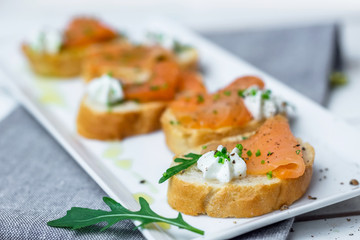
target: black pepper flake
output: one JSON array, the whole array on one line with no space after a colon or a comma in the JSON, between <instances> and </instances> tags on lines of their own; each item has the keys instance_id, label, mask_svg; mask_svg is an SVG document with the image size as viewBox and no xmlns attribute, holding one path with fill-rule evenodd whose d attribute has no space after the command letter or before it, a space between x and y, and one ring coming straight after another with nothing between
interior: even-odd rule
<instances>
[{"instance_id":1,"label":"black pepper flake","mask_svg":"<svg viewBox=\"0 0 360 240\"><path fill-rule=\"evenodd\" d=\"M294 229L292 228L291 227L290 232L294 232Z\"/></svg>"},{"instance_id":2,"label":"black pepper flake","mask_svg":"<svg viewBox=\"0 0 360 240\"><path fill-rule=\"evenodd\" d=\"M272 156L270 155L274 154L274 152L270 152L266 155L268 156Z\"/></svg>"},{"instance_id":3,"label":"black pepper flake","mask_svg":"<svg viewBox=\"0 0 360 240\"><path fill-rule=\"evenodd\" d=\"M343 181L342 183L341 181L340 185L344 185Z\"/></svg>"},{"instance_id":4,"label":"black pepper flake","mask_svg":"<svg viewBox=\"0 0 360 240\"><path fill-rule=\"evenodd\" d=\"M311 200L317 200L317 197L313 197L310 195L308 195L308 199Z\"/></svg>"},{"instance_id":5,"label":"black pepper flake","mask_svg":"<svg viewBox=\"0 0 360 240\"><path fill-rule=\"evenodd\" d=\"M358 180L354 179L353 178L350 182L350 185L356 186L360 184L359 183Z\"/></svg>"},{"instance_id":6,"label":"black pepper flake","mask_svg":"<svg viewBox=\"0 0 360 240\"><path fill-rule=\"evenodd\" d=\"M302 147L302 150L305 151L307 149L304 147Z\"/></svg>"},{"instance_id":7,"label":"black pepper flake","mask_svg":"<svg viewBox=\"0 0 360 240\"><path fill-rule=\"evenodd\" d=\"M349 222L352 220L349 218L345 219Z\"/></svg>"},{"instance_id":8,"label":"black pepper flake","mask_svg":"<svg viewBox=\"0 0 360 240\"><path fill-rule=\"evenodd\" d=\"M325 167L325 171L328 171L330 169L326 168Z\"/></svg>"},{"instance_id":9,"label":"black pepper flake","mask_svg":"<svg viewBox=\"0 0 360 240\"><path fill-rule=\"evenodd\" d=\"M146 180L142 180L141 179L140 184L142 184L146 183Z\"/></svg>"},{"instance_id":10,"label":"black pepper flake","mask_svg":"<svg viewBox=\"0 0 360 240\"><path fill-rule=\"evenodd\" d=\"M301 145L299 144L298 144L293 147L299 147Z\"/></svg>"},{"instance_id":11,"label":"black pepper flake","mask_svg":"<svg viewBox=\"0 0 360 240\"><path fill-rule=\"evenodd\" d=\"M235 164L235 160L233 160L232 163Z\"/></svg>"},{"instance_id":12,"label":"black pepper flake","mask_svg":"<svg viewBox=\"0 0 360 240\"><path fill-rule=\"evenodd\" d=\"M351 233L350 232L349 236L353 236L355 234Z\"/></svg>"},{"instance_id":13,"label":"black pepper flake","mask_svg":"<svg viewBox=\"0 0 360 240\"><path fill-rule=\"evenodd\" d=\"M289 209L289 206L287 205L282 205L280 209L280 211L283 211Z\"/></svg>"},{"instance_id":14,"label":"black pepper flake","mask_svg":"<svg viewBox=\"0 0 360 240\"><path fill-rule=\"evenodd\" d=\"M235 154L236 153L232 153L231 156L234 156Z\"/></svg>"}]
</instances>

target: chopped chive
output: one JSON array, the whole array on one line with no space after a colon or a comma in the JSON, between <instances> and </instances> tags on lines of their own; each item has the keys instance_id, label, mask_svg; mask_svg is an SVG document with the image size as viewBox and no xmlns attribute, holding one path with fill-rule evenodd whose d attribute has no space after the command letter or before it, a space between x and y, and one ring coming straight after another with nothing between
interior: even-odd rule
<instances>
[{"instance_id":1,"label":"chopped chive","mask_svg":"<svg viewBox=\"0 0 360 240\"><path fill-rule=\"evenodd\" d=\"M215 108L213 111L213 115L214 113L216 115L218 112Z\"/></svg>"},{"instance_id":2,"label":"chopped chive","mask_svg":"<svg viewBox=\"0 0 360 240\"><path fill-rule=\"evenodd\" d=\"M201 147L203 148L201 149L206 149L208 147L205 145Z\"/></svg>"},{"instance_id":3,"label":"chopped chive","mask_svg":"<svg viewBox=\"0 0 360 240\"><path fill-rule=\"evenodd\" d=\"M246 154L250 157L252 156L252 153L249 149Z\"/></svg>"},{"instance_id":4,"label":"chopped chive","mask_svg":"<svg viewBox=\"0 0 360 240\"><path fill-rule=\"evenodd\" d=\"M296 153L298 156L300 154L300 150L297 150Z\"/></svg>"},{"instance_id":5,"label":"chopped chive","mask_svg":"<svg viewBox=\"0 0 360 240\"><path fill-rule=\"evenodd\" d=\"M255 89L251 89L250 94L250 95L255 96L257 94L257 90Z\"/></svg>"},{"instance_id":6,"label":"chopped chive","mask_svg":"<svg viewBox=\"0 0 360 240\"><path fill-rule=\"evenodd\" d=\"M239 96L243 98L246 97L244 95L244 91L246 90L238 90L238 96Z\"/></svg>"},{"instance_id":7,"label":"chopped chive","mask_svg":"<svg viewBox=\"0 0 360 240\"><path fill-rule=\"evenodd\" d=\"M214 100L218 100L220 97L220 95L219 94L215 94L213 97Z\"/></svg>"},{"instance_id":8,"label":"chopped chive","mask_svg":"<svg viewBox=\"0 0 360 240\"><path fill-rule=\"evenodd\" d=\"M258 149L255 154L256 156L257 157L261 155L261 153L259 149Z\"/></svg>"},{"instance_id":9,"label":"chopped chive","mask_svg":"<svg viewBox=\"0 0 360 240\"><path fill-rule=\"evenodd\" d=\"M151 86L150 85L150 90L153 91L159 90L160 87L155 85Z\"/></svg>"},{"instance_id":10,"label":"chopped chive","mask_svg":"<svg viewBox=\"0 0 360 240\"><path fill-rule=\"evenodd\" d=\"M181 122L177 121L170 120L170 124L172 125L176 125L181 124L179 123Z\"/></svg>"},{"instance_id":11,"label":"chopped chive","mask_svg":"<svg viewBox=\"0 0 360 240\"><path fill-rule=\"evenodd\" d=\"M224 155L225 154L227 153L227 150L224 146L221 151Z\"/></svg>"},{"instance_id":12,"label":"chopped chive","mask_svg":"<svg viewBox=\"0 0 360 240\"><path fill-rule=\"evenodd\" d=\"M229 96L231 95L231 91L226 91L225 90L224 95Z\"/></svg>"},{"instance_id":13,"label":"chopped chive","mask_svg":"<svg viewBox=\"0 0 360 240\"><path fill-rule=\"evenodd\" d=\"M272 179L273 175L272 176L272 171L270 171L266 173L266 175L268 179Z\"/></svg>"},{"instance_id":14,"label":"chopped chive","mask_svg":"<svg viewBox=\"0 0 360 240\"><path fill-rule=\"evenodd\" d=\"M202 95L198 95L197 98L197 102L200 103L204 102L204 97Z\"/></svg>"},{"instance_id":15,"label":"chopped chive","mask_svg":"<svg viewBox=\"0 0 360 240\"><path fill-rule=\"evenodd\" d=\"M243 135L242 140L245 140L249 138L244 136Z\"/></svg>"},{"instance_id":16,"label":"chopped chive","mask_svg":"<svg viewBox=\"0 0 360 240\"><path fill-rule=\"evenodd\" d=\"M218 163L223 164L224 164L225 159L221 157L220 157L218 161Z\"/></svg>"},{"instance_id":17,"label":"chopped chive","mask_svg":"<svg viewBox=\"0 0 360 240\"><path fill-rule=\"evenodd\" d=\"M107 74L109 77L113 77L113 72L112 71L108 71Z\"/></svg>"},{"instance_id":18,"label":"chopped chive","mask_svg":"<svg viewBox=\"0 0 360 240\"><path fill-rule=\"evenodd\" d=\"M242 144L238 144L237 143L236 148L238 148L240 152L244 149L243 148Z\"/></svg>"},{"instance_id":19,"label":"chopped chive","mask_svg":"<svg viewBox=\"0 0 360 240\"><path fill-rule=\"evenodd\" d=\"M261 164L265 164L265 160L263 160L262 159Z\"/></svg>"},{"instance_id":20,"label":"chopped chive","mask_svg":"<svg viewBox=\"0 0 360 240\"><path fill-rule=\"evenodd\" d=\"M164 83L162 87L165 89L169 88L168 87L168 83Z\"/></svg>"},{"instance_id":21,"label":"chopped chive","mask_svg":"<svg viewBox=\"0 0 360 240\"><path fill-rule=\"evenodd\" d=\"M266 100L270 99L271 90L266 90L263 94L262 92L261 98L262 96L262 99Z\"/></svg>"}]
</instances>

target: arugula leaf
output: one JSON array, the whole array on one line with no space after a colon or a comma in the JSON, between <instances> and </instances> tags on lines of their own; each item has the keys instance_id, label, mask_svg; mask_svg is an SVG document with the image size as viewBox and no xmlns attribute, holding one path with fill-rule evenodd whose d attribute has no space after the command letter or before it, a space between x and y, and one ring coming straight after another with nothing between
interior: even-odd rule
<instances>
[{"instance_id":1,"label":"arugula leaf","mask_svg":"<svg viewBox=\"0 0 360 240\"><path fill-rule=\"evenodd\" d=\"M140 196L139 201L141 207L139 211L130 211L114 200L108 197L104 197L103 201L110 207L111 211L98 210L85 208L74 207L67 211L67 213L64 217L48 222L47 225L53 227L68 228L77 229L103 222L107 222L107 225L99 231L104 231L119 221L125 220L127 219L140 221L142 223L135 228L142 227L147 224L157 222L163 222L203 235L205 232L190 225L183 220L181 213L178 214L177 218L165 218L155 213L150 207L148 202Z\"/></svg>"},{"instance_id":2,"label":"arugula leaf","mask_svg":"<svg viewBox=\"0 0 360 240\"><path fill-rule=\"evenodd\" d=\"M198 160L202 155L191 153L188 154L184 156L185 158L177 158L173 161L179 163L181 163L166 170L166 171L161 178L160 177L159 183L162 183L169 179L169 178L182 171L188 168L197 162ZM186 158L190 158L191 159L184 159Z\"/></svg>"}]
</instances>

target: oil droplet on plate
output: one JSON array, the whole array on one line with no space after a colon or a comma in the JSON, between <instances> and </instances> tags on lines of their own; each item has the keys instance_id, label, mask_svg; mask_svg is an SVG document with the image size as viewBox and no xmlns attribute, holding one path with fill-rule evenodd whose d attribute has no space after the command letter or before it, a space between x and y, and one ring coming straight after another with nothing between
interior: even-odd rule
<instances>
[{"instance_id":1,"label":"oil droplet on plate","mask_svg":"<svg viewBox=\"0 0 360 240\"><path fill-rule=\"evenodd\" d=\"M122 151L122 147L120 143L111 143L104 151L102 155L102 157L110 159L115 159L120 155Z\"/></svg>"},{"instance_id":2,"label":"oil droplet on plate","mask_svg":"<svg viewBox=\"0 0 360 240\"><path fill-rule=\"evenodd\" d=\"M115 164L122 169L127 170L131 168L132 164L132 160L126 159L124 160L115 160Z\"/></svg>"},{"instance_id":3,"label":"oil droplet on plate","mask_svg":"<svg viewBox=\"0 0 360 240\"><path fill-rule=\"evenodd\" d=\"M154 201L154 199L149 195L145 193L140 192L138 193L134 193L133 196L136 201L139 202L139 198L142 197L150 204L152 204Z\"/></svg>"}]
</instances>

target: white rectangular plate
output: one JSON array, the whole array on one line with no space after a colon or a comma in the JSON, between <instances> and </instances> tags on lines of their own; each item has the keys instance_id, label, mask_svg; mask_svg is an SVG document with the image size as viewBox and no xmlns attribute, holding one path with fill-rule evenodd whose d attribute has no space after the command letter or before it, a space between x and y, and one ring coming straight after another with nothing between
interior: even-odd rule
<instances>
[{"instance_id":1,"label":"white rectangular plate","mask_svg":"<svg viewBox=\"0 0 360 240\"><path fill-rule=\"evenodd\" d=\"M77 135L75 122L78 106L85 87L79 78L68 80L39 78L32 73L20 51L21 37L1 40L0 47L1 51L0 62L1 76L8 84L14 94L74 158L83 168L109 195L131 209L138 209L138 204L134 199L142 196L150 202L153 210L162 215L175 218L178 214L166 202L167 183L159 184L157 183L163 172L168 168L173 156L166 146L163 133L159 131L151 134L129 138L122 141L104 142L87 140ZM263 226L307 212L356 196L360 195L360 188L348 184L351 179L359 175L358 135L353 129L318 105L264 73L226 52L186 29L162 19L155 19L137 23L118 19L118 21L108 21L124 31L132 38L149 30L159 32L194 46L199 50L202 63L206 70L205 79L208 90L213 91L228 84L236 77L243 75L257 75L266 82L266 86L296 106L298 115L291 127L295 135L312 144L316 151L313 179L306 195L284 211L276 211L262 216L245 219L221 219L204 216L193 217L184 215L184 219L192 225L205 231L205 239L221 239L233 237ZM188 231L165 225L154 226L141 230L145 236L152 239L197 239L201 236ZM317 200L308 200L307 195L315 196ZM139 182L146 179L144 185Z\"/></svg>"}]
</instances>

